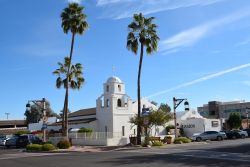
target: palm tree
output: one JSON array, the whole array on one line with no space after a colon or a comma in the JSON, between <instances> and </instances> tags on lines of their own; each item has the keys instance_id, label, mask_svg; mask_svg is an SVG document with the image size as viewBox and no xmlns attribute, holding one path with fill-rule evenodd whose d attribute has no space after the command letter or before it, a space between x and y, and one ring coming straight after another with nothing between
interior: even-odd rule
<instances>
[{"instance_id":1,"label":"palm tree","mask_svg":"<svg viewBox=\"0 0 250 167\"><path fill-rule=\"evenodd\" d=\"M58 77L56 81L56 86L57 88L61 88L63 86L66 90L68 89L66 88L77 89L79 90L84 82L84 80L82 72L82 66L80 63L74 64L76 65L71 65L70 59L69 57L65 57L64 59L64 63L62 63L58 62L59 68L54 71L53 74L57 75ZM68 134L67 131L64 131L65 129L67 130L64 125L64 127L63 132L66 136ZM63 115L68 115L68 107L67 109L67 114L64 113ZM68 90L66 93L67 99L68 97ZM62 125L65 120L62 119Z\"/></svg>"},{"instance_id":2,"label":"palm tree","mask_svg":"<svg viewBox=\"0 0 250 167\"><path fill-rule=\"evenodd\" d=\"M134 14L133 18L133 22L128 25L129 32L127 38L127 49L132 51L135 54L137 54L138 48L140 44L140 56L139 65L137 85L137 89L138 107L138 119L140 119L141 109L141 103L140 98L141 100L140 87L140 80L142 64L144 52L144 46L146 49L147 54L151 54L156 51L157 51L158 43L159 38L156 31L157 27L157 25L152 23L155 18L153 17L145 18L141 13L139 14ZM138 144L141 144L141 124L139 124L137 128L137 138Z\"/></svg>"},{"instance_id":3,"label":"palm tree","mask_svg":"<svg viewBox=\"0 0 250 167\"><path fill-rule=\"evenodd\" d=\"M83 10L84 8L77 3L70 3L68 7L64 9L62 13L61 14L62 23L61 25L63 29L64 33L68 34L70 31L72 34L72 38L71 45L70 54L67 71L66 72L66 80L68 80L69 81L65 81L65 88L66 90L64 102L62 125L63 133L64 136L68 137L68 93L69 85L70 69L72 58L74 45L75 35L78 34L82 35L88 27L88 23L86 21L86 16L83 12Z\"/></svg>"}]
</instances>

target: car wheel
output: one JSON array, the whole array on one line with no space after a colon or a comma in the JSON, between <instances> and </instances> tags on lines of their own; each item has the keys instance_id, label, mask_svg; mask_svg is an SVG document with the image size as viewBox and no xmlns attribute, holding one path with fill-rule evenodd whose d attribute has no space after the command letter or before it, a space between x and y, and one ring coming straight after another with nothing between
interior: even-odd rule
<instances>
[{"instance_id":1,"label":"car wheel","mask_svg":"<svg viewBox=\"0 0 250 167\"><path fill-rule=\"evenodd\" d=\"M200 142L202 139L199 137L197 137L196 140L198 142Z\"/></svg>"},{"instance_id":2,"label":"car wheel","mask_svg":"<svg viewBox=\"0 0 250 167\"><path fill-rule=\"evenodd\" d=\"M232 139L236 139L237 138L234 134L232 137Z\"/></svg>"},{"instance_id":3,"label":"car wheel","mask_svg":"<svg viewBox=\"0 0 250 167\"><path fill-rule=\"evenodd\" d=\"M245 137L244 133L243 135L242 133L241 138L244 139Z\"/></svg>"},{"instance_id":4,"label":"car wheel","mask_svg":"<svg viewBox=\"0 0 250 167\"><path fill-rule=\"evenodd\" d=\"M223 140L224 139L220 136L218 136L217 139L219 141Z\"/></svg>"}]
</instances>

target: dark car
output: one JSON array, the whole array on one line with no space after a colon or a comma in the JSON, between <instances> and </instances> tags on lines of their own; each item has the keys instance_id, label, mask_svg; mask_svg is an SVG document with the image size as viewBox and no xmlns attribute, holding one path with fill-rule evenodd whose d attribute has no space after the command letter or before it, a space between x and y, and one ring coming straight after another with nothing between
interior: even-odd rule
<instances>
[{"instance_id":1,"label":"dark car","mask_svg":"<svg viewBox=\"0 0 250 167\"><path fill-rule=\"evenodd\" d=\"M234 139L241 138L241 135L236 131L227 131L225 132L228 139Z\"/></svg>"},{"instance_id":2,"label":"dark car","mask_svg":"<svg viewBox=\"0 0 250 167\"><path fill-rule=\"evenodd\" d=\"M249 137L250 137L250 128L246 128L248 129L244 129L242 130L247 132Z\"/></svg>"},{"instance_id":3,"label":"dark car","mask_svg":"<svg viewBox=\"0 0 250 167\"><path fill-rule=\"evenodd\" d=\"M16 147L16 143L18 138L18 136L12 136L12 137L7 139L5 143L5 146L8 148L12 147Z\"/></svg>"},{"instance_id":4,"label":"dark car","mask_svg":"<svg viewBox=\"0 0 250 167\"><path fill-rule=\"evenodd\" d=\"M16 143L16 147L18 148L25 147L29 144L41 144L42 142L42 140L38 137L32 134L26 134L24 135L20 135L17 140Z\"/></svg>"}]
</instances>

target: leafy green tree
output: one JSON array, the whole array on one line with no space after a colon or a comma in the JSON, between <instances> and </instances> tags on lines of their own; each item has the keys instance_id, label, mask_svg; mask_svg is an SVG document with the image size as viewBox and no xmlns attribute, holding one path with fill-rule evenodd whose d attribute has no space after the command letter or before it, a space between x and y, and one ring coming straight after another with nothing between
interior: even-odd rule
<instances>
[{"instance_id":1,"label":"leafy green tree","mask_svg":"<svg viewBox=\"0 0 250 167\"><path fill-rule=\"evenodd\" d=\"M78 34L82 35L86 30L88 28L88 24L86 21L86 16L83 12L84 8L77 3L69 3L68 7L64 9L62 13L61 14L62 23L61 25L63 29L64 33L68 34L70 32L72 35L70 54L67 65L69 65L68 66L65 72L66 76L64 87L66 91L65 94L64 105L63 110L64 110L62 119L62 123L63 135L67 137L68 137L68 94L70 81L70 74L73 51L74 45L75 35Z\"/></svg>"},{"instance_id":2,"label":"leafy green tree","mask_svg":"<svg viewBox=\"0 0 250 167\"><path fill-rule=\"evenodd\" d=\"M32 104L30 110L31 111L27 111L27 109L24 114L25 115L27 124L32 123L36 123L40 121L42 119L43 115L43 103L38 102L37 104ZM45 106L46 104L46 116L49 117L58 117L58 115L51 109L49 101L46 101Z\"/></svg>"},{"instance_id":3,"label":"leafy green tree","mask_svg":"<svg viewBox=\"0 0 250 167\"><path fill-rule=\"evenodd\" d=\"M164 125L172 119L172 118L171 114L162 110L155 110L157 111L153 111L149 114L149 118L150 126L153 127L154 125L155 129L155 136L156 134L156 130L158 127L159 126L166 126Z\"/></svg>"},{"instance_id":4,"label":"leafy green tree","mask_svg":"<svg viewBox=\"0 0 250 167\"><path fill-rule=\"evenodd\" d=\"M241 117L239 113L231 113L227 121L228 126L229 124L230 129L236 129L240 128L242 121Z\"/></svg>"},{"instance_id":5,"label":"leafy green tree","mask_svg":"<svg viewBox=\"0 0 250 167\"><path fill-rule=\"evenodd\" d=\"M161 103L159 109L157 110L165 111L163 112L170 113L171 112L171 108L170 107L167 103L165 104L166 103Z\"/></svg>"},{"instance_id":6,"label":"leafy green tree","mask_svg":"<svg viewBox=\"0 0 250 167\"><path fill-rule=\"evenodd\" d=\"M64 63L63 63L58 62L59 68L54 71L53 73L58 76L57 80L56 81L56 86L57 88L61 88L62 86L66 89L70 88L74 90L77 89L79 90L83 84L84 82L84 80L82 72L82 65L79 63L72 65L70 62L70 59L67 57L64 58ZM67 126L65 126L63 130L64 135L67 136L68 136L68 131ZM67 113L64 112L63 116L66 118L68 115L68 110L67 108ZM62 124L63 122L63 121L67 121L67 119L62 119ZM67 99L68 97L68 93L66 93L67 95ZM66 129L67 131L64 130ZM70 64L70 67L69 65Z\"/></svg>"},{"instance_id":7,"label":"leafy green tree","mask_svg":"<svg viewBox=\"0 0 250 167\"><path fill-rule=\"evenodd\" d=\"M154 101L151 101L151 105L152 104L156 106L158 105L158 103Z\"/></svg>"},{"instance_id":8,"label":"leafy green tree","mask_svg":"<svg viewBox=\"0 0 250 167\"><path fill-rule=\"evenodd\" d=\"M151 22L156 18L152 17L146 18L141 13L139 14L134 14L132 24L131 22L128 26L129 32L127 38L127 46L128 50L131 50L136 55L138 51L138 47L140 47L140 56L138 73L137 84L137 90L138 110L138 117L140 120L141 109L141 105L140 82L141 72L144 53L144 49L146 48L146 50L147 54L151 54L157 51L158 43L159 38L156 31L157 27L157 25ZM137 127L137 138L138 144L141 144L141 125L140 123Z\"/></svg>"}]
</instances>

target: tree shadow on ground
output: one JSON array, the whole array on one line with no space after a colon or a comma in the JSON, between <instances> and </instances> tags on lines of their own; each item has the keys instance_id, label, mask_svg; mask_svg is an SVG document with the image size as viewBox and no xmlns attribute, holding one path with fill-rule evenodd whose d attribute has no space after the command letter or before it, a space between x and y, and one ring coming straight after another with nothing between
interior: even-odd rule
<instances>
[{"instance_id":1,"label":"tree shadow on ground","mask_svg":"<svg viewBox=\"0 0 250 167\"><path fill-rule=\"evenodd\" d=\"M110 164L116 166L128 165L135 166L162 166L162 165L170 167L171 166L177 167L178 166L190 166L197 167L195 166L204 167L237 167L245 167L249 166L250 167L250 159L245 160L247 161L230 160L230 158L224 159L219 159L206 157L206 155L202 157L197 157L194 155L199 155L200 150L201 151L207 151L207 156L209 156L209 154L213 154L214 151L219 152L218 155L223 152L234 153L242 153L242 155L250 154L250 143L238 146L227 147L215 148L209 149L191 150L184 155L181 153L167 154L163 154L145 153L127 153L130 155L115 158L106 161L102 161L99 163ZM190 154L190 156L187 155Z\"/></svg>"},{"instance_id":2,"label":"tree shadow on ground","mask_svg":"<svg viewBox=\"0 0 250 167\"><path fill-rule=\"evenodd\" d=\"M225 152L234 153L239 153L250 154L250 143L246 143L248 144L244 144L237 146L230 146L217 148L209 149L209 151Z\"/></svg>"}]
</instances>

